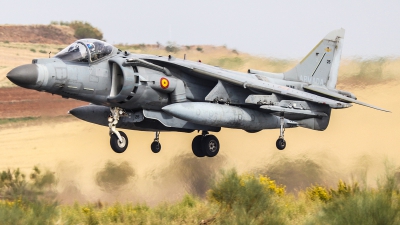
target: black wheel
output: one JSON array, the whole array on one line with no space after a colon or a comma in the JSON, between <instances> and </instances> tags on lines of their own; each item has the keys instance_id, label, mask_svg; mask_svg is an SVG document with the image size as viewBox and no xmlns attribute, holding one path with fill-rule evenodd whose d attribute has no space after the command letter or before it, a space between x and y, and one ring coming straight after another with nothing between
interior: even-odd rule
<instances>
[{"instance_id":1,"label":"black wheel","mask_svg":"<svg viewBox=\"0 0 400 225\"><path fill-rule=\"evenodd\" d=\"M192 144L192 150L194 155L198 157L204 157L205 155L205 154L202 150L202 141L203 137L202 135L198 135L193 139Z\"/></svg>"},{"instance_id":2,"label":"black wheel","mask_svg":"<svg viewBox=\"0 0 400 225\"><path fill-rule=\"evenodd\" d=\"M205 155L209 157L213 157L217 155L219 151L220 146L219 143L218 139L213 135L208 135L204 137L202 141L202 148Z\"/></svg>"},{"instance_id":3,"label":"black wheel","mask_svg":"<svg viewBox=\"0 0 400 225\"><path fill-rule=\"evenodd\" d=\"M286 141L284 139L280 138L276 141L276 147L280 150L281 150L285 149L286 145Z\"/></svg>"},{"instance_id":4,"label":"black wheel","mask_svg":"<svg viewBox=\"0 0 400 225\"><path fill-rule=\"evenodd\" d=\"M124 132L120 131L119 132L122 138L122 141L119 140L117 135L113 133L111 136L110 141L111 148L112 148L114 152L118 153L122 153L127 149L128 145L128 140L127 136Z\"/></svg>"},{"instance_id":5,"label":"black wheel","mask_svg":"<svg viewBox=\"0 0 400 225\"><path fill-rule=\"evenodd\" d=\"M151 149L153 153L158 153L161 149L161 144L157 141L153 141L151 145Z\"/></svg>"}]
</instances>

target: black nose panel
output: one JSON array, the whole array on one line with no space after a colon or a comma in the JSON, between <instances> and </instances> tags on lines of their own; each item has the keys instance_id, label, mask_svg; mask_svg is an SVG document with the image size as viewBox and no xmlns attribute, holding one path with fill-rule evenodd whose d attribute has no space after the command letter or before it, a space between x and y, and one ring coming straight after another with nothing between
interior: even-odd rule
<instances>
[{"instance_id":1,"label":"black nose panel","mask_svg":"<svg viewBox=\"0 0 400 225\"><path fill-rule=\"evenodd\" d=\"M37 65L33 64L29 64L25 65L19 66L13 69L7 74L7 78L15 84L19 86L25 87L29 88L35 86L38 78L38 70Z\"/></svg>"}]
</instances>

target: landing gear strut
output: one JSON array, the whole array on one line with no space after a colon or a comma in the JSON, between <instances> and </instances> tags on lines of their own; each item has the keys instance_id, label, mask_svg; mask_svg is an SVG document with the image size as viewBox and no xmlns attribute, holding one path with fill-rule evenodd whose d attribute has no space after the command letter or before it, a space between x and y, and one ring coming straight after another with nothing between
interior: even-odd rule
<instances>
[{"instance_id":1,"label":"landing gear strut","mask_svg":"<svg viewBox=\"0 0 400 225\"><path fill-rule=\"evenodd\" d=\"M157 131L155 133L155 138L151 145L151 149L153 153L158 153L161 149L161 145L159 141L159 137L160 133L161 132Z\"/></svg>"},{"instance_id":2,"label":"landing gear strut","mask_svg":"<svg viewBox=\"0 0 400 225\"><path fill-rule=\"evenodd\" d=\"M286 145L286 141L284 139L284 130L285 132L284 123L284 115L282 112L280 115L280 135L277 141L276 142L276 147L280 150L281 150L285 149Z\"/></svg>"},{"instance_id":3,"label":"landing gear strut","mask_svg":"<svg viewBox=\"0 0 400 225\"><path fill-rule=\"evenodd\" d=\"M202 135L198 135L193 139L192 144L192 150L194 154L198 157L205 157L203 156L213 157L217 155L219 151L220 145L218 139L213 135L209 135L207 131L202 131Z\"/></svg>"},{"instance_id":4,"label":"landing gear strut","mask_svg":"<svg viewBox=\"0 0 400 225\"><path fill-rule=\"evenodd\" d=\"M116 126L118 123L120 116L124 115L125 112L120 108L116 107L112 107L111 109L110 107L111 113L111 114L109 118L108 119L109 124L110 142L111 148L117 153L122 153L127 149L128 145L128 140L127 136L124 132L116 130Z\"/></svg>"}]
</instances>

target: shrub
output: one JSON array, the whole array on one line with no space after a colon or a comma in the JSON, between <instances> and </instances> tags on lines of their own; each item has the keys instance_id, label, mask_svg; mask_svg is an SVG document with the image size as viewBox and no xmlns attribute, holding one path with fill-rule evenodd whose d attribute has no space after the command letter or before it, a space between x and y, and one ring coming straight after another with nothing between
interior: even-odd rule
<instances>
[{"instance_id":1,"label":"shrub","mask_svg":"<svg viewBox=\"0 0 400 225\"><path fill-rule=\"evenodd\" d=\"M39 198L50 200L55 196L55 190L52 190L57 182L55 175L51 172L47 170L43 174L38 167L35 166L32 173L30 175L30 182L26 181L26 174L21 173L19 169L2 171L0 177L0 195L4 198L10 200L14 200L18 198L21 198L29 200L35 200Z\"/></svg>"},{"instance_id":2,"label":"shrub","mask_svg":"<svg viewBox=\"0 0 400 225\"><path fill-rule=\"evenodd\" d=\"M24 195L27 190L27 183L25 179L26 178L25 174L21 173L19 169L13 170L12 172L9 168L8 170L4 171L1 172L0 179L0 192L2 197L10 200L15 199L19 196Z\"/></svg>"},{"instance_id":3,"label":"shrub","mask_svg":"<svg viewBox=\"0 0 400 225\"><path fill-rule=\"evenodd\" d=\"M39 52L44 54L49 53L47 51L43 50L39 50Z\"/></svg>"},{"instance_id":4,"label":"shrub","mask_svg":"<svg viewBox=\"0 0 400 225\"><path fill-rule=\"evenodd\" d=\"M353 183L353 185L348 185L344 182L341 180L339 180L336 191L335 189L327 189L326 187L319 185L311 185L313 186L307 188L306 190L306 194L307 198L313 201L319 200L323 202L327 202L334 198L347 197L352 196L356 193L360 191L360 189L357 182Z\"/></svg>"},{"instance_id":5,"label":"shrub","mask_svg":"<svg viewBox=\"0 0 400 225\"><path fill-rule=\"evenodd\" d=\"M19 169L2 171L0 177L0 194L4 200L0 201L0 224L52 224L57 214L56 208L58 203L54 201L55 193L52 188L57 182L54 174L49 171L42 172L38 167L34 167L33 171L30 175L30 181L26 181L26 174L21 173Z\"/></svg>"},{"instance_id":6,"label":"shrub","mask_svg":"<svg viewBox=\"0 0 400 225\"><path fill-rule=\"evenodd\" d=\"M64 21L51 21L50 24L55 25L69 26L70 24L70 22Z\"/></svg>"},{"instance_id":7,"label":"shrub","mask_svg":"<svg viewBox=\"0 0 400 225\"><path fill-rule=\"evenodd\" d=\"M17 224L54 224L58 214L57 209L57 203L54 202L52 203L44 201L28 201L21 199L17 199L13 201L4 201L0 202L0 224L6 225L8 224L12 225Z\"/></svg>"},{"instance_id":8,"label":"shrub","mask_svg":"<svg viewBox=\"0 0 400 225\"><path fill-rule=\"evenodd\" d=\"M90 23L79 21L74 21L70 23L69 26L75 30L74 36L79 39L88 38L101 39L99 40L103 39L103 35L101 31L97 28L93 27Z\"/></svg>"},{"instance_id":9,"label":"shrub","mask_svg":"<svg viewBox=\"0 0 400 225\"><path fill-rule=\"evenodd\" d=\"M197 47L196 50L200 52L203 52L203 48L201 47Z\"/></svg>"},{"instance_id":10,"label":"shrub","mask_svg":"<svg viewBox=\"0 0 400 225\"><path fill-rule=\"evenodd\" d=\"M367 225L372 224L400 224L400 194L399 196L400 191L395 181L394 176L391 175L386 177L386 181L382 182L383 183L377 190L369 189L360 189L357 184L350 188L343 182L340 181L338 189L332 200L322 207L321 213L316 216L310 224L329 224L333 225L340 224L363 224Z\"/></svg>"},{"instance_id":11,"label":"shrub","mask_svg":"<svg viewBox=\"0 0 400 225\"><path fill-rule=\"evenodd\" d=\"M165 48L166 51L169 52L173 52L175 53L179 51L180 50L179 46L175 43L171 42L168 42L166 47Z\"/></svg>"},{"instance_id":12,"label":"shrub","mask_svg":"<svg viewBox=\"0 0 400 225\"><path fill-rule=\"evenodd\" d=\"M332 197L336 197L334 198L340 197L342 196L347 197L351 195L354 195L355 193L360 191L360 188L357 182L353 183L353 185L352 186L348 185L344 182L341 180L340 179L337 186L337 190L331 189Z\"/></svg>"},{"instance_id":13,"label":"shrub","mask_svg":"<svg viewBox=\"0 0 400 225\"><path fill-rule=\"evenodd\" d=\"M260 177L258 178L252 175L238 175L235 170L230 170L230 171L222 173L222 177L216 182L208 193L208 199L219 206L219 210L217 220L222 224L247 224L251 223L258 224L285 224L286 220L282 215L282 211L278 199L284 192L284 187L275 185L275 182L266 177Z\"/></svg>"},{"instance_id":14,"label":"shrub","mask_svg":"<svg viewBox=\"0 0 400 225\"><path fill-rule=\"evenodd\" d=\"M312 186L306 189L306 195L310 200L314 201L319 200L323 202L329 202L327 201L331 200L332 196L331 192L324 187L319 185L312 185Z\"/></svg>"},{"instance_id":15,"label":"shrub","mask_svg":"<svg viewBox=\"0 0 400 225\"><path fill-rule=\"evenodd\" d=\"M375 193L371 191L364 191L366 192L361 192L347 198L341 198L335 199L324 207L323 207L321 216L316 220L316 224L391 224L397 224L400 222L399 217L400 208L398 204L398 197L394 198L393 197L381 192Z\"/></svg>"},{"instance_id":16,"label":"shrub","mask_svg":"<svg viewBox=\"0 0 400 225\"><path fill-rule=\"evenodd\" d=\"M35 53L36 51L36 49L32 48L31 47L30 51Z\"/></svg>"}]
</instances>

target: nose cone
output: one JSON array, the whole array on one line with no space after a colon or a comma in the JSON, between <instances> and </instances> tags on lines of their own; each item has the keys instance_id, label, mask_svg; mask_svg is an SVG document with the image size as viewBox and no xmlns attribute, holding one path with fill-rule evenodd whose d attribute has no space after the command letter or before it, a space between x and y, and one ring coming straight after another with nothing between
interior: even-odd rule
<instances>
[{"instance_id":1,"label":"nose cone","mask_svg":"<svg viewBox=\"0 0 400 225\"><path fill-rule=\"evenodd\" d=\"M29 64L25 65L19 66L13 69L7 74L7 78L15 84L22 87L29 88L34 88L38 79L38 70L37 65L33 64Z\"/></svg>"}]
</instances>

